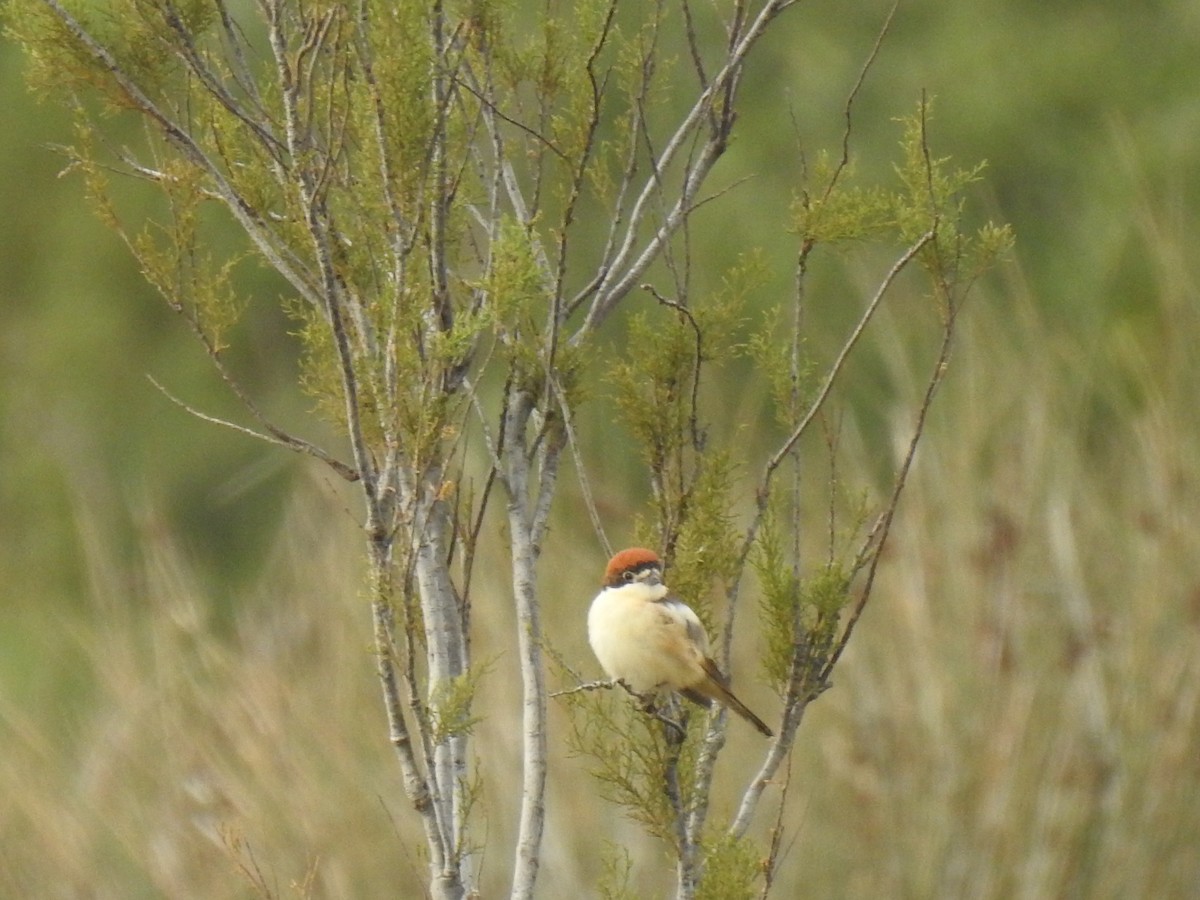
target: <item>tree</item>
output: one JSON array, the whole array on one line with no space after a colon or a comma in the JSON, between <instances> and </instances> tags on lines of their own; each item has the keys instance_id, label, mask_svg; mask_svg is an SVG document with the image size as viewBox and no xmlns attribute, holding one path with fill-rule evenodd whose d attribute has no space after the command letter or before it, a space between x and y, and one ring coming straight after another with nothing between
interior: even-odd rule
<instances>
[{"instance_id":1,"label":"tree","mask_svg":"<svg viewBox=\"0 0 1200 900\"><path fill-rule=\"evenodd\" d=\"M1006 228L960 229L961 193L979 171L955 171L928 151L925 103L905 125L897 188L856 187L849 156L851 92L841 155L815 161L797 193L792 228L797 242L794 297L763 313L750 310L757 270L750 256L712 296L692 296L689 229L710 174L731 140L746 60L793 0L735 1L720 10L662 3L629 10L613 0L547 5L538 16L503 1L259 0L250 13L218 0L117 0L104 6L60 0L13 0L11 29L29 47L34 85L77 104L80 136L70 154L100 212L124 236L150 281L190 328L220 377L242 402L253 425L223 423L316 459L359 488L377 667L388 731L407 798L424 831L431 896L458 899L475 891L475 786L470 759L474 691L484 672L470 652L475 559L499 503L509 543L515 636L523 680L523 775L512 897L532 897L541 856L547 761L547 645L540 622L537 566L565 452L571 454L599 541L608 545L587 478L587 442L574 417L596 376L587 363L599 331L643 287L658 307L626 319L636 352L612 367L610 383L646 464L652 499L641 531L664 554L676 589L701 598L715 582L725 598L723 619L701 606L723 661L728 659L742 588L756 577L767 647L763 672L781 698L780 726L731 823L713 826L706 804L726 728L722 713L693 717L671 703L649 716L577 677L567 679L576 746L595 755L601 788L675 850L681 897L746 895L759 875L769 891L782 829L761 864L745 836L752 816L791 749L807 704L824 689L864 607L930 402L946 370L957 317L972 282L1010 240ZM829 505L827 553L815 565L801 535L806 518L804 445L851 353L902 272L918 265L926 274L941 340L892 489L872 513ZM274 425L228 362L228 340L240 314L234 270L248 254L283 277L304 355L302 387L347 437L346 459ZM780 438L761 464L747 521L736 521L736 448L711 446L701 400L703 372L736 359L751 362L772 386ZM806 271L816 249L870 241L899 247L838 354L819 375L804 346ZM164 217L127 230L110 195L113 172L151 182L164 197ZM145 123L146 142L136 149L107 147L104 126L111 113L133 113ZM691 94L678 111L665 98L673 53L687 60ZM241 254L219 256L207 236L231 225L246 237Z\"/></svg>"}]
</instances>

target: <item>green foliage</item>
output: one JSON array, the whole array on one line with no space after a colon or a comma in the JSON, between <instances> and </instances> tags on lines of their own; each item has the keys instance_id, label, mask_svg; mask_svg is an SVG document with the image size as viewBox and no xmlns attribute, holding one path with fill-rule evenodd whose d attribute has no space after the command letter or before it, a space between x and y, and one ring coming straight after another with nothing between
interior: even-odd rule
<instances>
[{"instance_id":1,"label":"green foliage","mask_svg":"<svg viewBox=\"0 0 1200 900\"><path fill-rule=\"evenodd\" d=\"M611 378L616 388L617 404L651 470L664 473L666 482L677 482L682 473L678 470L678 459L688 439L688 422L691 411L691 391L697 368L697 334L685 317L668 317L660 313L642 312L631 317L627 341L629 352L614 366Z\"/></svg>"},{"instance_id":2,"label":"green foliage","mask_svg":"<svg viewBox=\"0 0 1200 900\"><path fill-rule=\"evenodd\" d=\"M379 209L383 198L391 198L403 219L412 220L422 215L421 198L428 176L429 138L437 113L431 101L432 50L427 40L417 39L429 30L427 3L393 3L373 1L365 6L376 26L367 31L371 79L347 86L354 94L361 90L360 101L353 105L349 124L364 172L379 173L379 182L369 178L351 185L356 199L367 203L367 209ZM389 240L402 239L399 222L389 215L382 215L380 221Z\"/></svg>"},{"instance_id":3,"label":"green foliage","mask_svg":"<svg viewBox=\"0 0 1200 900\"><path fill-rule=\"evenodd\" d=\"M245 256L212 250L213 214L223 223L223 215L204 197L202 172L186 160L163 153L157 174L166 208L158 220L148 217L134 234L127 229L118 210L111 173L95 158L95 146L101 139L81 108L76 106L76 142L71 167L84 173L87 197L98 217L119 235L137 261L143 278L155 288L172 310L183 315L211 354L219 354L228 347L228 335L245 313L246 301L239 294L234 275Z\"/></svg>"},{"instance_id":4,"label":"green foliage","mask_svg":"<svg viewBox=\"0 0 1200 900\"><path fill-rule=\"evenodd\" d=\"M672 588L679 596L687 597L711 634L713 626L710 605L706 601L714 586L729 587L737 576L739 536L732 510L737 465L733 461L732 450L706 452L694 476L678 514L679 524L672 553L669 578Z\"/></svg>"},{"instance_id":5,"label":"green foliage","mask_svg":"<svg viewBox=\"0 0 1200 900\"><path fill-rule=\"evenodd\" d=\"M786 687L793 656L793 649L802 606L802 593L800 580L789 557L785 552L774 513L769 510L763 524L752 560L758 578L760 590L759 608L766 650L762 663L766 680L779 692Z\"/></svg>"},{"instance_id":6,"label":"green foliage","mask_svg":"<svg viewBox=\"0 0 1200 900\"><path fill-rule=\"evenodd\" d=\"M340 373L337 368L333 337L321 312L317 309L299 300L289 298L284 303L284 309L296 325L292 335L298 339L301 349L299 383L302 390L313 402L315 412L326 420L344 428L346 424L346 410Z\"/></svg>"},{"instance_id":7,"label":"green foliage","mask_svg":"<svg viewBox=\"0 0 1200 900\"><path fill-rule=\"evenodd\" d=\"M762 662L764 677L781 696L787 691L799 652L801 677L807 679L801 686L802 694L821 688L813 679L826 663L839 620L839 614L849 598L850 576L843 564L831 559L808 578L801 578L784 546L777 513L769 510L764 519L751 558L760 586L759 609L766 649Z\"/></svg>"},{"instance_id":8,"label":"green foliage","mask_svg":"<svg viewBox=\"0 0 1200 900\"><path fill-rule=\"evenodd\" d=\"M801 586L802 605L812 610L814 617L818 622L822 620L836 620L837 615L845 605L848 599L849 579L846 571L838 564L828 564ZM821 638L825 637L823 632L817 631L814 636Z\"/></svg>"},{"instance_id":9,"label":"green foliage","mask_svg":"<svg viewBox=\"0 0 1200 900\"><path fill-rule=\"evenodd\" d=\"M461 675L444 680L433 686L429 707L433 726L432 741L437 744L454 737L470 735L481 719L472 713L474 700L481 680L491 668L486 665L475 665Z\"/></svg>"},{"instance_id":10,"label":"green foliage","mask_svg":"<svg viewBox=\"0 0 1200 900\"><path fill-rule=\"evenodd\" d=\"M544 281L544 274L537 259L531 229L518 223L510 217L505 217L491 243L491 258L485 287L488 300L488 310L497 338L504 352L510 357L526 388L537 394L536 383L544 374L544 361L538 357L543 343L537 339L541 334L548 307L548 296Z\"/></svg>"},{"instance_id":11,"label":"green foliage","mask_svg":"<svg viewBox=\"0 0 1200 900\"><path fill-rule=\"evenodd\" d=\"M215 6L202 0L182 0L167 7L153 0L110 0L106 2L81 2L64 4L82 30L98 40L129 79L142 90L157 92L177 82L184 66L176 54L171 29L179 28L200 42L216 16ZM31 65L29 79L34 89L47 94L93 92L105 100L111 111L134 106L124 86L98 66L81 38L39 0L10 0L6 16L11 33L28 48Z\"/></svg>"},{"instance_id":12,"label":"green foliage","mask_svg":"<svg viewBox=\"0 0 1200 900\"><path fill-rule=\"evenodd\" d=\"M663 300L660 307L631 316L627 340L631 351L616 363L610 376L618 409L627 424L647 466L654 493L655 525L652 543L665 547L668 564L674 564L677 589L696 588L695 596L703 596L715 579L727 579L733 574L737 540L732 529L729 496L736 470L733 454L708 450L707 427L699 420L702 367L718 368L741 353L739 341L747 301L763 276L761 261L752 254L726 276L720 289L693 307Z\"/></svg>"},{"instance_id":13,"label":"green foliage","mask_svg":"<svg viewBox=\"0 0 1200 900\"><path fill-rule=\"evenodd\" d=\"M704 716L692 715L692 709L676 700L662 711L664 715L683 723L688 735L681 745L669 726L637 707L637 701L619 688L610 691L568 694L570 730L568 741L573 753L588 757L592 763L592 774L604 799L621 809L624 814L666 845L678 850L677 813L666 785L668 771L678 774L678 799L682 809L688 809L693 801L692 785L686 775L693 769Z\"/></svg>"},{"instance_id":14,"label":"green foliage","mask_svg":"<svg viewBox=\"0 0 1200 900\"><path fill-rule=\"evenodd\" d=\"M602 874L596 886L598 896L604 900L638 900L639 895L630 885L633 863L627 848L605 841L605 850L602 857Z\"/></svg>"},{"instance_id":15,"label":"green foliage","mask_svg":"<svg viewBox=\"0 0 1200 900\"><path fill-rule=\"evenodd\" d=\"M818 372L816 362L808 351L803 335L797 334L793 342L781 340L779 336L790 330L795 331L795 312L776 305L763 311L761 325L749 337L743 349L744 354L767 385L771 407L777 424L785 428L794 427L813 396Z\"/></svg>"},{"instance_id":16,"label":"green foliage","mask_svg":"<svg viewBox=\"0 0 1200 900\"><path fill-rule=\"evenodd\" d=\"M836 247L864 240L888 239L911 245L931 231L935 238L921 251L920 260L933 279L936 297L944 312L948 312L964 297L979 276L1012 247L1014 238L1010 226L988 222L972 233L963 230L967 188L979 181L986 163L964 169L953 167L948 157L933 157L928 143L929 104L923 99L914 114L901 118L900 161L893 167L900 185L895 189L857 184L854 165L823 152L806 174L806 179L793 204L793 230L808 250L819 245Z\"/></svg>"},{"instance_id":17,"label":"green foliage","mask_svg":"<svg viewBox=\"0 0 1200 900\"><path fill-rule=\"evenodd\" d=\"M201 334L210 352L218 353L227 347L227 335L241 317L246 304L238 296L232 276L241 258L234 256L222 260L211 250L201 234L203 212L198 187L200 173L192 166L179 160L166 160L164 167L164 190L169 207L167 221L160 225L150 220L136 236L123 235L139 263L143 275L160 293L172 309L184 313Z\"/></svg>"},{"instance_id":18,"label":"green foliage","mask_svg":"<svg viewBox=\"0 0 1200 900\"><path fill-rule=\"evenodd\" d=\"M921 262L933 277L938 300L947 311L969 292L976 279L1013 245L1014 237L1010 226L988 222L973 233L963 231L966 199L964 191L979 180L987 163L981 162L968 169L952 167L948 157L933 157L929 148L927 127L930 116L929 107L923 100L916 113L900 120L904 131L901 140L902 160L895 168L903 187L893 195L895 225L902 240L913 242L932 228L937 228L937 238L921 254Z\"/></svg>"},{"instance_id":19,"label":"green foliage","mask_svg":"<svg viewBox=\"0 0 1200 900\"><path fill-rule=\"evenodd\" d=\"M705 844L703 876L695 896L697 900L748 900L756 895L755 883L763 871L760 856L751 840L724 834L710 844Z\"/></svg>"},{"instance_id":20,"label":"green foliage","mask_svg":"<svg viewBox=\"0 0 1200 900\"><path fill-rule=\"evenodd\" d=\"M861 187L855 183L855 167L850 163L836 162L827 151L821 151L805 173L805 182L792 204L792 229L803 241L824 245L837 245L877 237L889 230L893 222L895 195L876 185Z\"/></svg>"}]
</instances>

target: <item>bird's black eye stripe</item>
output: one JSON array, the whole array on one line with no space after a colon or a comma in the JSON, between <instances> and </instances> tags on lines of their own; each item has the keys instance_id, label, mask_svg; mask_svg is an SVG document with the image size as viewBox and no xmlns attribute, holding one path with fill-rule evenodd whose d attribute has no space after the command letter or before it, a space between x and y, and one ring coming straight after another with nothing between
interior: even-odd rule
<instances>
[{"instance_id":1,"label":"bird's black eye stripe","mask_svg":"<svg viewBox=\"0 0 1200 900\"><path fill-rule=\"evenodd\" d=\"M649 572L661 573L661 565L652 561L647 561L630 567L620 572L615 583L623 583L630 584L644 579Z\"/></svg>"}]
</instances>

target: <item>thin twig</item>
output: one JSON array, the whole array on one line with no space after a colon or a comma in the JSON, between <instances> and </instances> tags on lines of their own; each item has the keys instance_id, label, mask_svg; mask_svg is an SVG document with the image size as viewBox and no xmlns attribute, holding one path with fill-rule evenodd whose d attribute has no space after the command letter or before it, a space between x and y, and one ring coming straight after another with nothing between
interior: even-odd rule
<instances>
[{"instance_id":1,"label":"thin twig","mask_svg":"<svg viewBox=\"0 0 1200 900\"><path fill-rule=\"evenodd\" d=\"M465 88L490 113L532 138L540 145L548 149L557 157L566 162L570 161L568 156L549 138L541 134L534 128L525 124L503 112L495 103L465 79L454 79L457 87Z\"/></svg>"},{"instance_id":2,"label":"thin twig","mask_svg":"<svg viewBox=\"0 0 1200 900\"><path fill-rule=\"evenodd\" d=\"M908 477L934 396L946 373L954 335L952 316L944 328L939 354L928 382L911 436L887 506L867 540L873 543L865 581L853 609L818 678L818 684L826 682L843 652L871 594L883 548L886 542L902 492ZM865 543L863 553L867 552Z\"/></svg>"},{"instance_id":3,"label":"thin twig","mask_svg":"<svg viewBox=\"0 0 1200 900\"><path fill-rule=\"evenodd\" d=\"M598 690L608 690L620 686L618 681L614 679L602 679L582 683L572 688L552 692L547 696L554 698L586 692L590 692Z\"/></svg>"},{"instance_id":4,"label":"thin twig","mask_svg":"<svg viewBox=\"0 0 1200 900\"><path fill-rule=\"evenodd\" d=\"M648 292L661 304L674 310L690 324L695 336L695 357L690 395L689 428L692 438L692 448L701 452L703 445L698 423L698 396L703 355L703 336L702 331L692 312L686 305L665 297L649 284L643 284L642 289Z\"/></svg>"},{"instance_id":5,"label":"thin twig","mask_svg":"<svg viewBox=\"0 0 1200 900\"><path fill-rule=\"evenodd\" d=\"M324 450L303 440L273 428L270 433L262 432L204 412L190 405L173 394L152 376L147 374L147 378L153 386L172 402L190 414L204 421L222 426L266 442L287 448L313 457L325 463L347 481L357 481L359 476L351 467L327 454Z\"/></svg>"},{"instance_id":6,"label":"thin twig","mask_svg":"<svg viewBox=\"0 0 1200 900\"><path fill-rule=\"evenodd\" d=\"M858 96L888 34L901 0L895 0L877 34L873 45L846 100L843 113L845 123L842 136L842 155L826 190L827 195L833 188L838 178L849 162L849 144L852 131L852 109L855 101Z\"/></svg>"},{"instance_id":7,"label":"thin twig","mask_svg":"<svg viewBox=\"0 0 1200 900\"><path fill-rule=\"evenodd\" d=\"M594 530L607 558L613 556L613 547L606 534L596 506L574 428L571 410L561 386L556 378L551 379L559 410L563 417L563 424L568 446L572 454L576 475L584 503Z\"/></svg>"},{"instance_id":8,"label":"thin twig","mask_svg":"<svg viewBox=\"0 0 1200 900\"><path fill-rule=\"evenodd\" d=\"M786 848L781 845L786 830L784 825L788 798L792 784L792 758L789 753L788 762L784 769L776 818L770 832L769 852L762 864L764 884L760 895L760 900L767 900L779 868L787 854L795 843L797 835L793 835Z\"/></svg>"},{"instance_id":9,"label":"thin twig","mask_svg":"<svg viewBox=\"0 0 1200 900\"><path fill-rule=\"evenodd\" d=\"M623 240L613 259L603 266L605 273L594 289L595 294L585 320L570 341L575 345L601 323L662 252L665 245L688 217L692 199L725 149L732 118L732 93L740 83L743 61L773 20L798 0L770 0L728 52L722 66L698 97L666 143L656 162L656 169L645 181L626 222ZM702 119L710 113L718 90L727 92L722 127L711 134L698 155L684 170L677 201L659 226L638 252L636 247L647 212L647 205L657 193L659 173L672 164L690 141Z\"/></svg>"},{"instance_id":10,"label":"thin twig","mask_svg":"<svg viewBox=\"0 0 1200 900\"><path fill-rule=\"evenodd\" d=\"M140 88L107 48L82 26L58 0L42 0L71 35L110 77L132 106L146 116L160 128L164 136L191 163L206 173L211 179L223 202L262 254L279 273L313 306L320 308L319 289L310 281L308 269L262 220L261 213L236 189L231 181L202 149L187 127L170 116Z\"/></svg>"},{"instance_id":11,"label":"thin twig","mask_svg":"<svg viewBox=\"0 0 1200 900\"><path fill-rule=\"evenodd\" d=\"M885 295L897 277L927 244L936 237L936 228L926 232L899 257L888 272L865 309L858 322L846 340L830 369L822 386L805 415L768 462L759 489L761 497L766 497L772 475L807 430L820 411L844 365L878 309Z\"/></svg>"}]
</instances>

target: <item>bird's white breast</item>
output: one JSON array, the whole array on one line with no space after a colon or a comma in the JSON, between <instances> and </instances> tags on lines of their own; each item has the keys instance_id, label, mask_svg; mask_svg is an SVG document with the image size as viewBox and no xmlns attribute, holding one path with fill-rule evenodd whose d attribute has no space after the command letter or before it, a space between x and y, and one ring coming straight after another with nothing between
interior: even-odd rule
<instances>
[{"instance_id":1,"label":"bird's white breast","mask_svg":"<svg viewBox=\"0 0 1200 900\"><path fill-rule=\"evenodd\" d=\"M664 617L671 617L671 610L658 602L668 592L664 586L636 583L602 590L590 607L588 618L589 642L599 662L610 677L623 680L636 692L647 693L663 687L679 688L680 675L677 663L663 654L660 642L654 639L655 634L664 627Z\"/></svg>"}]
</instances>

